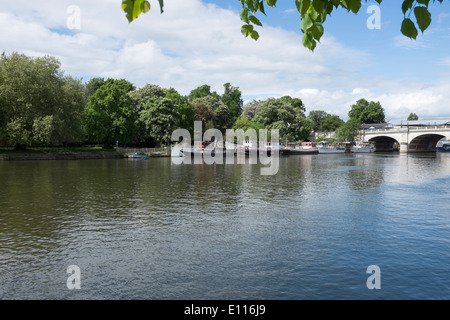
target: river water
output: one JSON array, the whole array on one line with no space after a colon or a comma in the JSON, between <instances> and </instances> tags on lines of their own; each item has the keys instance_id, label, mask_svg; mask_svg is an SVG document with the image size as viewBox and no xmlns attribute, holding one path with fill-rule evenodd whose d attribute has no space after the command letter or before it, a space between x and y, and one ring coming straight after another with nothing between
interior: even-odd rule
<instances>
[{"instance_id":1,"label":"river water","mask_svg":"<svg viewBox=\"0 0 450 320\"><path fill-rule=\"evenodd\" d=\"M204 165L173 164L170 158L64 161L0 161L0 299L324 299L450 299L450 154L377 154L308 155L281 157L278 174L271 176L260 175L260 165ZM79 268L78 278L73 278L66 268L73 265ZM379 289L368 289L368 278L373 276L369 282L379 284ZM69 289L68 278L81 289ZM368 266L378 266L379 272L368 271Z\"/></svg>"}]
</instances>

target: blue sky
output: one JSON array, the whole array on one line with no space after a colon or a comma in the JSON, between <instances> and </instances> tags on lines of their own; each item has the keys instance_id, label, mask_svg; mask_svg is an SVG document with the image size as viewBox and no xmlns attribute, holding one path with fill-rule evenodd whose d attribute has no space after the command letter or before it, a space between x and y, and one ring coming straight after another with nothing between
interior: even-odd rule
<instances>
[{"instance_id":1,"label":"blue sky","mask_svg":"<svg viewBox=\"0 0 450 320\"><path fill-rule=\"evenodd\" d=\"M121 9L119 0L65 0L41 1L17 0L4 3L0 9L0 50L10 53L14 51L34 56L51 55L59 58L66 73L78 78L104 77L125 78L139 87L149 83L174 88L184 95L201 85L207 84L220 94L223 90L223 84L228 82L241 89L245 101L287 95L303 99L308 111L321 109L345 119L350 106L360 98L381 102L388 119L394 122L406 119L410 112L416 112L421 119L431 119L450 116L450 3L430 4L433 21L429 28L415 40L406 39L400 32L402 18L401 1L385 1L379 6L381 15L381 29L369 30L366 23L371 14L366 13L367 6L377 4L374 0L366 2L357 16L339 8L325 23L325 34L313 54L301 45L300 16L295 10L295 1L279 0L278 8L266 8L267 16L258 15L265 27L258 28L261 38L257 41L241 36L239 18L240 2L236 0L166 0L165 12L160 15L157 0L150 0L153 9L129 25ZM69 26L74 17L81 23L75 28ZM68 9L73 7L78 8L78 16Z\"/></svg>"}]
</instances>

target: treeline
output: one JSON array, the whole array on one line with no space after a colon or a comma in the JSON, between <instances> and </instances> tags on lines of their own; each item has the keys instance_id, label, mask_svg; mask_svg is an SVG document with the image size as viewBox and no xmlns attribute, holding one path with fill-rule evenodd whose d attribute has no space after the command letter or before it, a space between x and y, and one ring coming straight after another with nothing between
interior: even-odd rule
<instances>
[{"instance_id":1,"label":"treeline","mask_svg":"<svg viewBox=\"0 0 450 320\"><path fill-rule=\"evenodd\" d=\"M349 113L350 120L345 122L337 116L328 114L323 111L311 111L309 115L305 115L306 109L301 99L286 96L281 98L269 98L263 101L255 100L244 105L241 91L229 83L225 83L223 93L212 92L210 85L204 85L192 90L188 96L182 95L172 88L164 88L150 83L138 89L126 79L114 79L94 78L86 83L65 75L58 60L49 56L33 58L22 54L14 53L7 55L3 53L0 58L0 142L18 148L29 146L70 146L86 144L99 144L110 146L119 141L120 145L144 147L169 144L174 129L183 128L193 133L194 121L202 121L203 129L215 128L220 130L225 134L226 129L279 129L282 141L301 141L307 139L312 130L319 131L340 131L342 138L348 139L356 126L377 114L376 122L384 122L384 113L379 103L369 102L360 99Z\"/></svg>"}]
</instances>

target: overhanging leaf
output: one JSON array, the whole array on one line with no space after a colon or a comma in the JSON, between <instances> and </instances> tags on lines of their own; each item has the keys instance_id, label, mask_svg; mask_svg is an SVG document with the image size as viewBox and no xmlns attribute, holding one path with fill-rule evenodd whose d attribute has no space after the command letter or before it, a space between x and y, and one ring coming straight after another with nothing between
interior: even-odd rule
<instances>
[{"instance_id":1,"label":"overhanging leaf","mask_svg":"<svg viewBox=\"0 0 450 320\"><path fill-rule=\"evenodd\" d=\"M422 33L426 30L431 23L431 15L427 8L425 7L419 6L421 7L415 7L414 9L414 13L417 20L418 25Z\"/></svg>"},{"instance_id":2,"label":"overhanging leaf","mask_svg":"<svg viewBox=\"0 0 450 320\"><path fill-rule=\"evenodd\" d=\"M417 38L418 32L413 22L413 21L408 18L404 19L401 26L401 30L402 34L410 38L415 39Z\"/></svg>"}]
</instances>

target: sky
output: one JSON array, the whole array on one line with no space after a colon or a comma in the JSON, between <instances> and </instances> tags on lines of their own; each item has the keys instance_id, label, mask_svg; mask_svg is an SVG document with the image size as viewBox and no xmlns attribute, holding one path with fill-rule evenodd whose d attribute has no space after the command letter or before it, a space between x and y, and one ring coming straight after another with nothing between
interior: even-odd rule
<instances>
[{"instance_id":1,"label":"sky","mask_svg":"<svg viewBox=\"0 0 450 320\"><path fill-rule=\"evenodd\" d=\"M415 40L404 37L400 31L403 15L400 1L384 1L380 6L373 0L366 1L357 16L341 8L331 14L324 25L325 33L313 53L302 46L301 21L293 0L278 0L277 8L266 8L266 15L258 15L264 27L257 27L260 37L258 41L242 36L240 30L242 23L239 18L240 0L165 0L164 14L160 14L158 1L150 0L152 10L131 23L126 19L119 0L16 0L2 3L0 10L0 51L7 53L18 52L34 57L48 55L58 57L65 74L86 81L94 77L126 79L139 88L148 83L174 89L184 95L205 83L221 95L225 82L241 90L245 102L273 97L289 96L302 99L308 113L313 110L323 110L347 120L351 105L361 98L371 101L379 101L384 108L387 120L394 124L406 119L412 111L422 119L450 118L450 2L429 4L433 19L429 28ZM375 12L366 10L375 4L379 9L380 28L368 29L367 21L371 22Z\"/></svg>"}]
</instances>

